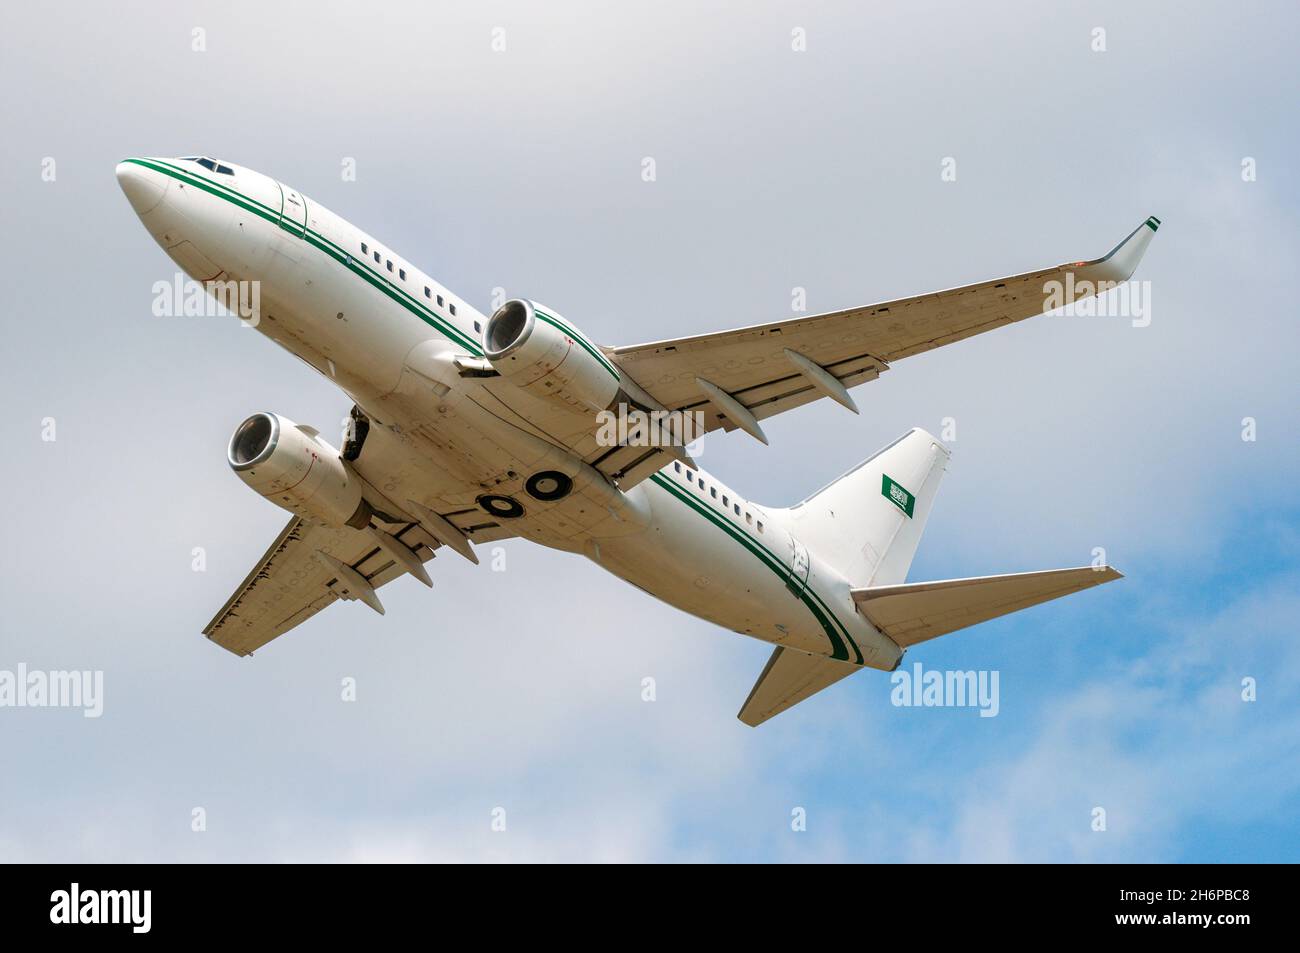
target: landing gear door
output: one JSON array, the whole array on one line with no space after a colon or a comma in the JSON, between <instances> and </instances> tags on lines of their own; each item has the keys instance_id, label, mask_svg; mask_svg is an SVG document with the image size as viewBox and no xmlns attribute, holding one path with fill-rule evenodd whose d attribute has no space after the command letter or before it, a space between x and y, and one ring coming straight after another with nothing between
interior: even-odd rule
<instances>
[{"instance_id":1,"label":"landing gear door","mask_svg":"<svg viewBox=\"0 0 1300 953\"><path fill-rule=\"evenodd\" d=\"M307 212L306 200L301 194L285 185L279 184L282 197L280 219L280 227L298 237L304 237L306 228Z\"/></svg>"}]
</instances>

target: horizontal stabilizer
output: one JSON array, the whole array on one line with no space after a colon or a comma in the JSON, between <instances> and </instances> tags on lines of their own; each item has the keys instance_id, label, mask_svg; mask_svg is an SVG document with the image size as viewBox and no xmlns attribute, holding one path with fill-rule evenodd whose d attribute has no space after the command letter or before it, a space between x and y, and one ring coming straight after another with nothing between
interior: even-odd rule
<instances>
[{"instance_id":1,"label":"horizontal stabilizer","mask_svg":"<svg viewBox=\"0 0 1300 953\"><path fill-rule=\"evenodd\" d=\"M1122 577L1117 570L1107 566L1042 571L921 583L891 585L850 590L859 610L884 634L902 649L966 627Z\"/></svg>"},{"instance_id":2,"label":"horizontal stabilizer","mask_svg":"<svg viewBox=\"0 0 1300 953\"><path fill-rule=\"evenodd\" d=\"M756 726L851 674L861 670L860 666L783 647L776 647L738 715L739 720L750 726Z\"/></svg>"}]
</instances>

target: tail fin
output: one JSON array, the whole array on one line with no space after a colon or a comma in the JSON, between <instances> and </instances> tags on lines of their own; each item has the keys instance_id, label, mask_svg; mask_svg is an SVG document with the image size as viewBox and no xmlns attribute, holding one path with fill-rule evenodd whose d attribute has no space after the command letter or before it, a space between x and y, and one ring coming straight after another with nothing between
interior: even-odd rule
<instances>
[{"instance_id":1,"label":"tail fin","mask_svg":"<svg viewBox=\"0 0 1300 953\"><path fill-rule=\"evenodd\" d=\"M916 427L802 502L786 511L791 533L820 555L855 586L886 585L905 581L950 454L934 436Z\"/></svg>"}]
</instances>

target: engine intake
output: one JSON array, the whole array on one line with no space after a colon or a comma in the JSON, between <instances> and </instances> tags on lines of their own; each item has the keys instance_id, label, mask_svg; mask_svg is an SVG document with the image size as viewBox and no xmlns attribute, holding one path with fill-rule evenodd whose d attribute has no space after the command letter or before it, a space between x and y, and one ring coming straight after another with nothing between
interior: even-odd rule
<instances>
[{"instance_id":1,"label":"engine intake","mask_svg":"<svg viewBox=\"0 0 1300 953\"><path fill-rule=\"evenodd\" d=\"M344 464L338 451L322 439L314 428L298 424L278 414L260 413L247 418L235 431L228 447L228 463L241 480L261 495L289 511L332 527L350 526L363 529L369 522L372 511L363 497L360 481Z\"/></svg>"},{"instance_id":2,"label":"engine intake","mask_svg":"<svg viewBox=\"0 0 1300 953\"><path fill-rule=\"evenodd\" d=\"M620 373L604 354L583 335L550 309L524 299L512 299L501 306L488 320L484 335L485 357L501 376L519 388L536 396L552 399L584 413L607 409L615 400L620 388Z\"/></svg>"}]
</instances>

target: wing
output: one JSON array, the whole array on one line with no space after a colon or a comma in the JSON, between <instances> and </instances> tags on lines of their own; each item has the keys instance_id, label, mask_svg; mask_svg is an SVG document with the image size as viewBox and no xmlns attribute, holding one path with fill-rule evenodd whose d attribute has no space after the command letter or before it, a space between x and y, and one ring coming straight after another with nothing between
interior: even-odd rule
<instances>
[{"instance_id":1,"label":"wing","mask_svg":"<svg viewBox=\"0 0 1300 953\"><path fill-rule=\"evenodd\" d=\"M856 665L777 646L738 714L739 720L744 724L754 727L826 688L843 678L863 669Z\"/></svg>"},{"instance_id":2,"label":"wing","mask_svg":"<svg viewBox=\"0 0 1300 953\"><path fill-rule=\"evenodd\" d=\"M338 599L359 599L383 612L374 591L406 572L428 576L422 567L442 544L418 523L383 524L363 530L349 528L335 529L294 516L224 606L202 631L211 641L240 656L247 655L315 615ZM511 535L495 523L485 521L476 526L459 527L477 543ZM472 512L463 515L472 523L476 518Z\"/></svg>"},{"instance_id":3,"label":"wing","mask_svg":"<svg viewBox=\"0 0 1300 953\"><path fill-rule=\"evenodd\" d=\"M1152 216L1131 233L1106 256L1092 261L1068 263L1019 275L873 305L716 333L617 348L606 352L619 368L664 409L704 411L706 430L740 428L764 440L758 421L825 396L856 410L846 389L876 378L895 361L1013 323L1099 293L1130 277L1160 223Z\"/></svg>"}]
</instances>

